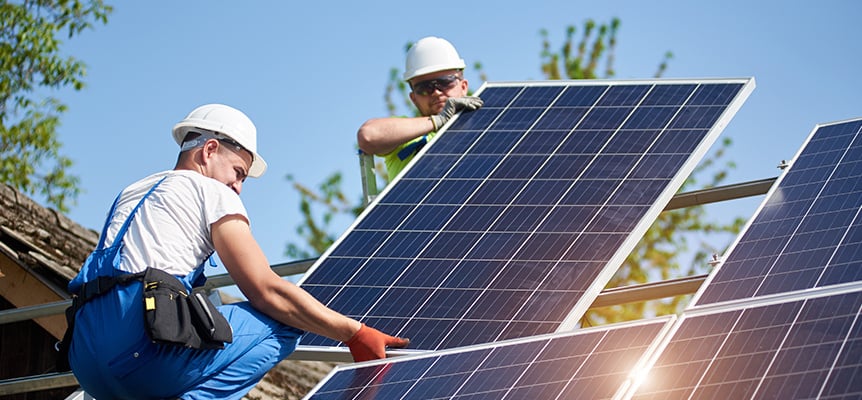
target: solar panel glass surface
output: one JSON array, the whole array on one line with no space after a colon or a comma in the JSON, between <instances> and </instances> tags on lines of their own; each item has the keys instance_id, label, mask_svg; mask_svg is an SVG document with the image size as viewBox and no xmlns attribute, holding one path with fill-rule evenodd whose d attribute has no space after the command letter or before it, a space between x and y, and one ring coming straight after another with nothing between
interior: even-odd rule
<instances>
[{"instance_id":1,"label":"solar panel glass surface","mask_svg":"<svg viewBox=\"0 0 862 400\"><path fill-rule=\"evenodd\" d=\"M633 325L556 334L432 353L426 355L394 358L383 364L347 366L335 369L306 399L487 399L566 399L570 398L609 399L622 392L643 362L648 349L667 328L669 318Z\"/></svg>"},{"instance_id":2,"label":"solar panel glass surface","mask_svg":"<svg viewBox=\"0 0 862 400\"><path fill-rule=\"evenodd\" d=\"M862 326L860 319L862 304L862 292L856 291L765 305L743 306L733 309L683 317L675 331L633 398L638 400L655 399L669 400L684 399L855 399L862 395Z\"/></svg>"},{"instance_id":3,"label":"solar panel glass surface","mask_svg":"<svg viewBox=\"0 0 862 400\"><path fill-rule=\"evenodd\" d=\"M481 109L458 116L375 201L302 279L300 285L328 306L386 332L410 338L412 349L434 350L547 333L574 325L753 88L752 79L730 80L594 82L588 81L488 84L478 91L485 103ZM338 346L337 342L310 334L301 343L310 346Z\"/></svg>"},{"instance_id":4,"label":"solar panel glass surface","mask_svg":"<svg viewBox=\"0 0 862 400\"><path fill-rule=\"evenodd\" d=\"M862 280L862 170L862 119L818 126L797 156L728 254L727 259L710 277L693 302L695 306L858 281Z\"/></svg>"}]
</instances>

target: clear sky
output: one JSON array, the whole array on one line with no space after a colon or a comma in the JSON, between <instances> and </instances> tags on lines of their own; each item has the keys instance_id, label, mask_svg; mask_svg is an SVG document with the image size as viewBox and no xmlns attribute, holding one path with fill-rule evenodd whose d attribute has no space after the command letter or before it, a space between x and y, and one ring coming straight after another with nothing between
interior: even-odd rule
<instances>
[{"instance_id":1,"label":"clear sky","mask_svg":"<svg viewBox=\"0 0 862 400\"><path fill-rule=\"evenodd\" d=\"M64 153L76 162L71 172L81 177L82 195L68 216L84 226L98 230L115 195L128 184L148 174L173 167L178 149L170 134L171 127L198 105L214 102L229 104L247 113L258 128L259 151L270 165L264 177L247 181L242 194L256 236L272 265L289 261L284 254L287 242L299 240L294 228L300 223L299 197L285 178L289 173L304 184L315 185L335 170L343 173L346 192L357 200L361 194L355 132L365 119L386 115L383 96L390 68L403 68L404 45L430 34L452 41L469 66L480 60L490 81L540 80L541 29L547 29L555 49L563 44L566 26L581 27L588 18L605 23L617 16L621 21L615 65L617 79L650 79L665 51L674 52L665 78L755 77L757 87L721 136L734 140L728 157L737 163L729 183L777 176L777 163L794 155L815 124L862 117L862 23L862 2L854 0L794 1L688 1L548 1L516 2L508 0L449 2L360 1L354 2L229 1L160 1L114 3L115 10L107 23L65 42L64 51L87 63L86 88L79 92L64 91L57 94L69 107L58 130ZM713 213L751 216L760 199L713 208ZM482 83L470 69L466 74L474 90ZM337 221L339 231L349 227L350 220Z\"/></svg>"}]
</instances>

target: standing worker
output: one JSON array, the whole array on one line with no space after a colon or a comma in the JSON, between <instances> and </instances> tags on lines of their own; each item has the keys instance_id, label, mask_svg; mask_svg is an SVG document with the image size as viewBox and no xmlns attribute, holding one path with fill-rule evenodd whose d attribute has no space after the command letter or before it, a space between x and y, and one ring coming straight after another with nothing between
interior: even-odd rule
<instances>
[{"instance_id":1,"label":"standing worker","mask_svg":"<svg viewBox=\"0 0 862 400\"><path fill-rule=\"evenodd\" d=\"M302 289L275 274L251 232L247 213L239 196L246 177L260 177L267 165L257 152L256 129L251 120L239 110L220 104L199 106L173 127L173 137L181 147L175 169L156 173L131 184L120 193L109 213L98 245L68 287L76 296L67 314L71 324L60 350L68 350L68 361L83 390L98 399L239 399L256 385L268 370L292 353L305 330L346 343L356 361L384 358L386 346L403 347L410 341L390 336L327 308ZM248 301L216 307L196 290L206 279L202 269L215 251Z\"/></svg>"},{"instance_id":2,"label":"standing worker","mask_svg":"<svg viewBox=\"0 0 862 400\"><path fill-rule=\"evenodd\" d=\"M468 82L462 74L466 64L460 57L453 45L444 39L436 37L425 37L416 42L407 52L404 78L411 88L410 98L422 116L410 118L393 117L370 119L361 126L357 134L358 146L363 153L384 157L389 181L393 180L425 144L433 138L437 131L453 116L460 111L472 111L481 107L482 102L481 98L468 96Z\"/></svg>"}]
</instances>

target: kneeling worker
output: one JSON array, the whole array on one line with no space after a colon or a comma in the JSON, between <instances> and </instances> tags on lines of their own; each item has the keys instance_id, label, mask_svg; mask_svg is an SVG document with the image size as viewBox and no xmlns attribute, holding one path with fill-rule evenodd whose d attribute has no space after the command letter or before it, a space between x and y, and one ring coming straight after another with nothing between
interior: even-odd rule
<instances>
[{"instance_id":1,"label":"kneeling worker","mask_svg":"<svg viewBox=\"0 0 862 400\"><path fill-rule=\"evenodd\" d=\"M77 295L70 310L70 327L65 342L71 368L84 391L98 399L239 399L257 384L267 371L293 352L304 331L312 332L347 344L356 362L385 357L385 347L405 347L409 340L390 336L328 308L299 287L275 274L252 234L248 216L239 196L246 178L262 176L267 165L257 152L256 127L244 113L226 105L210 104L195 109L173 128L173 138L181 146L175 169L152 174L124 188L110 210L97 247L68 288ZM214 251L248 301L216 307L193 289L205 283L203 270Z\"/></svg>"}]
</instances>

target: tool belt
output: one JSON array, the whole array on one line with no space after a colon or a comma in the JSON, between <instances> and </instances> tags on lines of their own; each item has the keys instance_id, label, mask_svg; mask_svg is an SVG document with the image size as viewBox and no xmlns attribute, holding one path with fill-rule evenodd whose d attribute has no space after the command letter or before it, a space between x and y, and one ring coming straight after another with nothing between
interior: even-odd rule
<instances>
[{"instance_id":1,"label":"tool belt","mask_svg":"<svg viewBox=\"0 0 862 400\"><path fill-rule=\"evenodd\" d=\"M112 277L102 276L83 284L78 294L73 297L72 305L65 310L68 327L62 340L57 345L57 349L60 353L58 369L68 370L68 350L71 342L76 312L88 301L106 293L118 285L125 285L135 281L143 281L143 287L144 327L152 342L201 349L223 349L225 343L232 343L232 328L224 317L216 308L205 293L203 288L196 288L190 293L177 277L159 269L148 268L143 272Z\"/></svg>"},{"instance_id":2,"label":"tool belt","mask_svg":"<svg viewBox=\"0 0 862 400\"><path fill-rule=\"evenodd\" d=\"M224 342L232 343L232 328L224 317L210 301L203 288L195 288L189 294L184 284L171 274L158 269L148 268L145 272L143 280L144 326L153 342L170 344L199 349L224 349Z\"/></svg>"}]
</instances>

